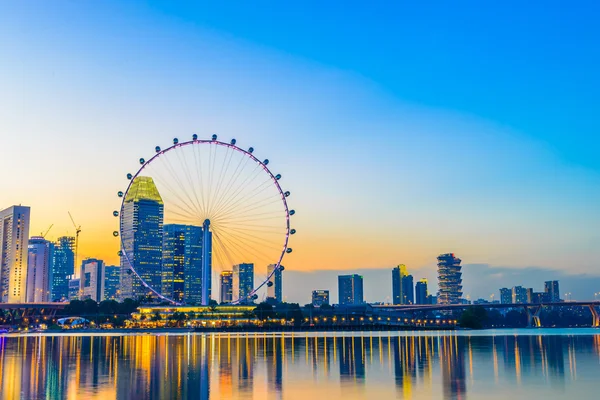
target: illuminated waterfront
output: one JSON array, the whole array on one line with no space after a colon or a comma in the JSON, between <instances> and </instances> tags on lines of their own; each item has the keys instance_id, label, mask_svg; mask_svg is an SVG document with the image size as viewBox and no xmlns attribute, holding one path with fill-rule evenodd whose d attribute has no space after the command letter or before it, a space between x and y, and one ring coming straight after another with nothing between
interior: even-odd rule
<instances>
[{"instance_id":1,"label":"illuminated waterfront","mask_svg":"<svg viewBox=\"0 0 600 400\"><path fill-rule=\"evenodd\" d=\"M368 333L205 335L198 334L101 336L81 335L41 335L0 337L0 383L2 399L117 398L121 399L206 398L244 399L349 398L496 399L510 396L521 398L591 398L595 392L595 382L600 371L600 331L590 329L563 330L543 330L459 332Z\"/></svg>"}]
</instances>

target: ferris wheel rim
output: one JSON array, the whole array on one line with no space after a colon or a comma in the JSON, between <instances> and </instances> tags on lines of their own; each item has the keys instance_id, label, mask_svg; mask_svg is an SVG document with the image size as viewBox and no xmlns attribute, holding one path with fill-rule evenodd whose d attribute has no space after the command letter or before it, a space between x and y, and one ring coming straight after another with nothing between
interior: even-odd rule
<instances>
[{"instance_id":1,"label":"ferris wheel rim","mask_svg":"<svg viewBox=\"0 0 600 400\"><path fill-rule=\"evenodd\" d=\"M212 144L234 150L249 158L260 166L268 175L277 189L284 207L286 224L285 229L285 237L283 248L275 267L271 272L266 275L266 279L254 287L244 298L240 298L229 303L235 305L253 297L261 288L267 284L275 273L282 268L281 263L289 248L290 226L290 217L291 217L286 194L290 194L282 189L277 176L273 174L267 165L268 159L264 162L253 155L253 151L246 150L236 145L235 139L228 143L214 139L197 139L195 134L192 140L180 142L175 138L172 145L163 149L157 146L155 154L147 160L140 158L140 162L141 166L135 174L128 174L128 178L129 182L126 189L121 195L122 199L119 215L119 240L122 248L124 248L123 237L122 233L123 227L122 216L126 198L134 181L150 163L166 153L175 149L192 145L199 145ZM126 251L121 251L121 256L124 256L128 265L128 269L138 278L144 287L148 289L158 297L175 305L180 306L184 304L163 295L146 282L133 267Z\"/></svg>"}]
</instances>

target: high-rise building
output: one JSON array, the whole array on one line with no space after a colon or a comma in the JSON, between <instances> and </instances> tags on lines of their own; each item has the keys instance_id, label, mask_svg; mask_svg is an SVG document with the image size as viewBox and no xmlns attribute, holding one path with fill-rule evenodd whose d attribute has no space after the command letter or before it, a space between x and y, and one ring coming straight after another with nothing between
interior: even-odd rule
<instances>
[{"instance_id":1,"label":"high-rise building","mask_svg":"<svg viewBox=\"0 0 600 400\"><path fill-rule=\"evenodd\" d=\"M545 284L545 290L547 301L555 303L561 301L560 296L559 285L559 281L555 280L553 281L546 281Z\"/></svg>"},{"instance_id":2,"label":"high-rise building","mask_svg":"<svg viewBox=\"0 0 600 400\"><path fill-rule=\"evenodd\" d=\"M329 305L329 290L313 290L312 293L312 305L315 307L320 307L323 305Z\"/></svg>"},{"instance_id":3,"label":"high-rise building","mask_svg":"<svg viewBox=\"0 0 600 400\"><path fill-rule=\"evenodd\" d=\"M210 220L206 219L203 224L202 230L203 232L202 241L203 245L202 250L202 285L201 290L202 288L201 305L209 305L212 297L212 233L210 230Z\"/></svg>"},{"instance_id":4,"label":"high-rise building","mask_svg":"<svg viewBox=\"0 0 600 400\"><path fill-rule=\"evenodd\" d=\"M239 300L242 302L249 302L253 301L249 297L254 287L254 263L242 263L233 266L233 283L232 296L234 301Z\"/></svg>"},{"instance_id":5,"label":"high-rise building","mask_svg":"<svg viewBox=\"0 0 600 400\"><path fill-rule=\"evenodd\" d=\"M121 270L120 266L104 266L104 296L103 300L117 300L119 297L120 270Z\"/></svg>"},{"instance_id":6,"label":"high-rise building","mask_svg":"<svg viewBox=\"0 0 600 400\"><path fill-rule=\"evenodd\" d=\"M228 303L232 302L233 298L233 271L223 271L220 275L220 304Z\"/></svg>"},{"instance_id":7,"label":"high-rise building","mask_svg":"<svg viewBox=\"0 0 600 400\"><path fill-rule=\"evenodd\" d=\"M350 275L342 275L338 276L338 283L339 305L359 305L364 303L363 294L363 276L356 274Z\"/></svg>"},{"instance_id":8,"label":"high-rise building","mask_svg":"<svg viewBox=\"0 0 600 400\"><path fill-rule=\"evenodd\" d=\"M274 299L278 303L282 303L282 274L281 269L275 268L278 264L270 264L267 268L267 274L271 275L267 288L267 299Z\"/></svg>"},{"instance_id":9,"label":"high-rise building","mask_svg":"<svg viewBox=\"0 0 600 400\"><path fill-rule=\"evenodd\" d=\"M152 178L139 176L134 179L125 198L122 213L122 236L121 279L120 286L122 299L129 298L133 299L151 294L131 270L131 266L139 276L150 286L157 291L161 290L162 254L164 207L163 201Z\"/></svg>"},{"instance_id":10,"label":"high-rise building","mask_svg":"<svg viewBox=\"0 0 600 400\"><path fill-rule=\"evenodd\" d=\"M69 277L68 286L68 300L72 301L73 300L79 300L81 296L80 283L80 278L76 278L74 274Z\"/></svg>"},{"instance_id":11,"label":"high-rise building","mask_svg":"<svg viewBox=\"0 0 600 400\"><path fill-rule=\"evenodd\" d=\"M414 304L414 285L413 276L409 274L405 265L404 264L400 264L392 270L392 286L393 304Z\"/></svg>"},{"instance_id":12,"label":"high-rise building","mask_svg":"<svg viewBox=\"0 0 600 400\"><path fill-rule=\"evenodd\" d=\"M527 289L521 286L516 286L512 288L512 303L515 304L523 304L528 303L527 294Z\"/></svg>"},{"instance_id":13,"label":"high-rise building","mask_svg":"<svg viewBox=\"0 0 600 400\"><path fill-rule=\"evenodd\" d=\"M50 280L52 267L54 244L40 236L34 236L29 240L28 249L27 293L27 302L39 303L40 302L48 302L51 300L50 295L51 289Z\"/></svg>"},{"instance_id":14,"label":"high-rise building","mask_svg":"<svg viewBox=\"0 0 600 400\"><path fill-rule=\"evenodd\" d=\"M55 243L54 248L51 276L51 301L63 301L69 299L69 277L75 274L75 256L74 252L75 246L75 237L63 236L65 237L59 237Z\"/></svg>"},{"instance_id":15,"label":"high-rise building","mask_svg":"<svg viewBox=\"0 0 600 400\"><path fill-rule=\"evenodd\" d=\"M184 301L189 304L200 304L202 300L202 228L197 226L174 224L166 224L163 228L162 294L167 297L180 302Z\"/></svg>"},{"instance_id":16,"label":"high-rise building","mask_svg":"<svg viewBox=\"0 0 600 400\"><path fill-rule=\"evenodd\" d=\"M80 299L83 300L90 299L99 302L104 301L104 285L105 281L104 276L104 262L101 260L90 258L82 261L80 276Z\"/></svg>"},{"instance_id":17,"label":"high-rise building","mask_svg":"<svg viewBox=\"0 0 600 400\"><path fill-rule=\"evenodd\" d=\"M24 206L13 206L0 211L0 303L22 303L26 301L27 269L27 254L29 234L30 214L30 207Z\"/></svg>"},{"instance_id":18,"label":"high-rise building","mask_svg":"<svg viewBox=\"0 0 600 400\"><path fill-rule=\"evenodd\" d=\"M498 291L500 291L500 300L501 304L511 304L513 303L512 296L512 290L507 288L502 288Z\"/></svg>"},{"instance_id":19,"label":"high-rise building","mask_svg":"<svg viewBox=\"0 0 600 400\"><path fill-rule=\"evenodd\" d=\"M438 256L438 285L439 289L438 294L438 304L460 304L462 296L462 285L461 260L454 255L454 253L449 253Z\"/></svg>"},{"instance_id":20,"label":"high-rise building","mask_svg":"<svg viewBox=\"0 0 600 400\"><path fill-rule=\"evenodd\" d=\"M416 298L416 304L428 304L428 282L426 278L422 278L417 282L415 286Z\"/></svg>"}]
</instances>

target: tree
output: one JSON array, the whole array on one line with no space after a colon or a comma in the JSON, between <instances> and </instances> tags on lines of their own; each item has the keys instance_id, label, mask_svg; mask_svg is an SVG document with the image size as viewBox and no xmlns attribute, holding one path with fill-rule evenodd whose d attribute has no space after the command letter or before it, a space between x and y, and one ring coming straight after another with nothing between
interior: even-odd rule
<instances>
[{"instance_id":1,"label":"tree","mask_svg":"<svg viewBox=\"0 0 600 400\"><path fill-rule=\"evenodd\" d=\"M178 312L176 312L171 315L170 320L175 321L175 325L180 328L187 319L187 317L184 313Z\"/></svg>"},{"instance_id":2,"label":"tree","mask_svg":"<svg viewBox=\"0 0 600 400\"><path fill-rule=\"evenodd\" d=\"M256 317L257 318L264 321L265 320L274 318L276 314L273 309L272 305L265 302L264 302L262 303L261 303L255 308L253 312Z\"/></svg>"},{"instance_id":3,"label":"tree","mask_svg":"<svg viewBox=\"0 0 600 400\"><path fill-rule=\"evenodd\" d=\"M158 311L155 311L151 318L151 321L155 322L159 321L163 320L162 319Z\"/></svg>"},{"instance_id":4,"label":"tree","mask_svg":"<svg viewBox=\"0 0 600 400\"><path fill-rule=\"evenodd\" d=\"M466 309L461 315L459 319L459 323L461 327L475 329L482 329L485 325L487 321L487 312L484 307L480 306L474 306Z\"/></svg>"}]
</instances>

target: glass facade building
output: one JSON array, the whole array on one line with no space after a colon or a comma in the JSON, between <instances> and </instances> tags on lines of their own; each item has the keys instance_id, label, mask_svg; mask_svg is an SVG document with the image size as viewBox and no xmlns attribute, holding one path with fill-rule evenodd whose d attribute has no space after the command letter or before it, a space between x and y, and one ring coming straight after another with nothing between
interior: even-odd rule
<instances>
[{"instance_id":1,"label":"glass facade building","mask_svg":"<svg viewBox=\"0 0 600 400\"><path fill-rule=\"evenodd\" d=\"M233 283L232 296L234 301L240 299L244 302L249 302L252 300L248 298L254 287L254 263L242 263L233 266Z\"/></svg>"},{"instance_id":2,"label":"glass facade building","mask_svg":"<svg viewBox=\"0 0 600 400\"><path fill-rule=\"evenodd\" d=\"M417 282L415 286L416 304L429 304L428 295L428 283L427 279L423 278Z\"/></svg>"},{"instance_id":3,"label":"glass facade building","mask_svg":"<svg viewBox=\"0 0 600 400\"><path fill-rule=\"evenodd\" d=\"M30 216L30 207L22 206L13 206L0 211L0 303L22 303L26 302L27 269L28 247Z\"/></svg>"},{"instance_id":4,"label":"glass facade building","mask_svg":"<svg viewBox=\"0 0 600 400\"><path fill-rule=\"evenodd\" d=\"M560 296L559 285L559 281L555 280L553 281L546 281L545 284L545 292L547 301L555 303L561 301Z\"/></svg>"},{"instance_id":5,"label":"glass facade building","mask_svg":"<svg viewBox=\"0 0 600 400\"><path fill-rule=\"evenodd\" d=\"M315 307L319 307L323 305L329 305L329 290L313 290L312 293L312 305Z\"/></svg>"},{"instance_id":6,"label":"glass facade building","mask_svg":"<svg viewBox=\"0 0 600 400\"><path fill-rule=\"evenodd\" d=\"M54 246L53 260L50 279L51 281L51 301L63 301L69 299L69 277L74 274L75 266L75 255L74 251L75 247L75 237L64 236L57 239Z\"/></svg>"},{"instance_id":7,"label":"glass facade building","mask_svg":"<svg viewBox=\"0 0 600 400\"><path fill-rule=\"evenodd\" d=\"M404 264L400 264L392 270L392 286L393 304L414 304L414 284L413 276L409 274L405 265Z\"/></svg>"},{"instance_id":8,"label":"glass facade building","mask_svg":"<svg viewBox=\"0 0 600 400\"><path fill-rule=\"evenodd\" d=\"M202 278L202 228L190 225L168 224L163 226L162 278L162 295L180 302L185 302L189 304L199 304L201 300Z\"/></svg>"},{"instance_id":9,"label":"glass facade building","mask_svg":"<svg viewBox=\"0 0 600 400\"><path fill-rule=\"evenodd\" d=\"M51 301L51 274L53 258L54 244L46 240L41 237L33 237L29 240L28 249L27 291L27 302L31 302L35 303Z\"/></svg>"},{"instance_id":10,"label":"glass facade building","mask_svg":"<svg viewBox=\"0 0 600 400\"><path fill-rule=\"evenodd\" d=\"M223 271L220 275L220 304L224 304L232 302L233 298L233 271Z\"/></svg>"},{"instance_id":11,"label":"glass facade building","mask_svg":"<svg viewBox=\"0 0 600 400\"><path fill-rule=\"evenodd\" d=\"M454 253L449 253L438 256L438 285L439 289L438 294L438 304L461 304L462 300L462 284L461 261L459 258L455 257Z\"/></svg>"},{"instance_id":12,"label":"glass facade building","mask_svg":"<svg viewBox=\"0 0 600 400\"><path fill-rule=\"evenodd\" d=\"M83 300L90 299L99 302L104 301L104 264L102 260L95 259L86 259L82 262L80 276L80 293L81 291L80 299Z\"/></svg>"},{"instance_id":13,"label":"glass facade building","mask_svg":"<svg viewBox=\"0 0 600 400\"><path fill-rule=\"evenodd\" d=\"M155 290L160 291L162 287L162 255L164 204L152 178L148 177L138 176L133 181L124 201L121 222L122 245L121 270L121 299L130 298L134 299L151 294L150 290L142 285L141 281L135 277L130 268L134 269L145 282Z\"/></svg>"},{"instance_id":14,"label":"glass facade building","mask_svg":"<svg viewBox=\"0 0 600 400\"><path fill-rule=\"evenodd\" d=\"M120 266L104 266L104 300L117 300L119 297L120 270Z\"/></svg>"},{"instance_id":15,"label":"glass facade building","mask_svg":"<svg viewBox=\"0 0 600 400\"><path fill-rule=\"evenodd\" d=\"M270 264L267 269L267 273L270 274L275 270L275 271L269 280L271 286L267 286L267 298L272 299L279 303L283 302L282 301L282 271L279 269L275 269L276 266L276 264Z\"/></svg>"},{"instance_id":16,"label":"glass facade building","mask_svg":"<svg viewBox=\"0 0 600 400\"><path fill-rule=\"evenodd\" d=\"M364 303L363 292L363 278L361 275L353 274L351 275L342 275L338 276L338 285L339 305L359 305Z\"/></svg>"}]
</instances>

